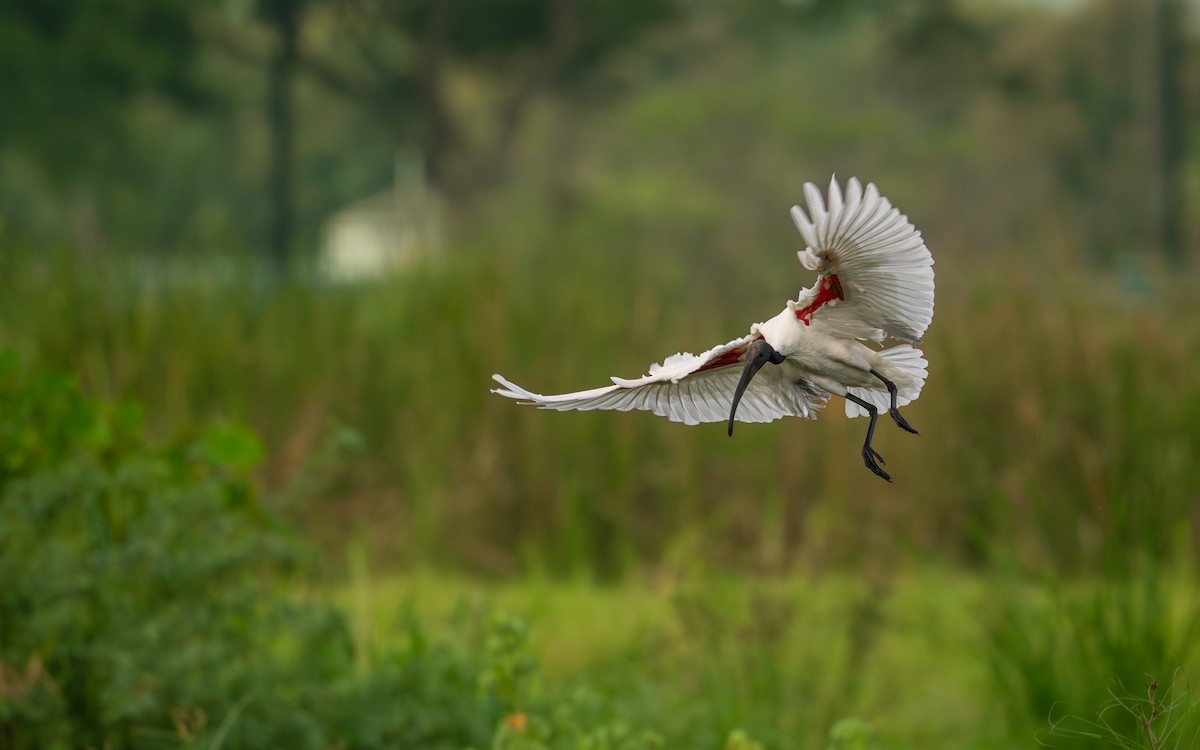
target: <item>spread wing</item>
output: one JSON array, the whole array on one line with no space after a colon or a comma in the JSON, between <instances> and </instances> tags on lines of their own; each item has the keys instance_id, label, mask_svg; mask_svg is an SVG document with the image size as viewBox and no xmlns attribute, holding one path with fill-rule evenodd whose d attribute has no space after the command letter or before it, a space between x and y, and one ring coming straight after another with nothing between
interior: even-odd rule
<instances>
[{"instance_id":1,"label":"spread wing","mask_svg":"<svg viewBox=\"0 0 1200 750\"><path fill-rule=\"evenodd\" d=\"M919 231L870 183L864 190L856 177L849 180L844 197L835 177L830 184L827 206L818 188L810 182L803 185L809 212L795 205L790 213L808 247L797 254L803 266L820 274L817 284L801 293L796 302L789 304L801 320L831 334L849 338L870 339L881 343L885 336L918 344L932 319L934 299L933 261Z\"/></svg>"},{"instance_id":2,"label":"spread wing","mask_svg":"<svg viewBox=\"0 0 1200 750\"><path fill-rule=\"evenodd\" d=\"M720 422L728 419L733 394L740 378L747 345L759 336L749 335L711 349L699 355L684 353L673 355L661 364L651 365L649 375L636 379L612 378L613 385L580 392L546 396L529 391L496 374L492 378L504 387L491 392L526 403L553 410L645 410L690 425L705 422ZM740 422L769 422L787 415L814 418L829 396L808 381L799 380L789 367L765 367L750 384L742 398L736 417Z\"/></svg>"}]
</instances>

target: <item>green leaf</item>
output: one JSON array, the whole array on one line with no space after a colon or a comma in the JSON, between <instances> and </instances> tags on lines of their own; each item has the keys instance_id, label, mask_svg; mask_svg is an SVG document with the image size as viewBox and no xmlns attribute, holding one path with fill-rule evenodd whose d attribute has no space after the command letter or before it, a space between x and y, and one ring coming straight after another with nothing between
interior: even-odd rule
<instances>
[{"instance_id":1,"label":"green leaf","mask_svg":"<svg viewBox=\"0 0 1200 750\"><path fill-rule=\"evenodd\" d=\"M233 422L220 422L208 428L202 435L193 448L195 457L217 466L230 468L242 472L252 469L262 461L264 454L262 443L254 433L244 426Z\"/></svg>"}]
</instances>

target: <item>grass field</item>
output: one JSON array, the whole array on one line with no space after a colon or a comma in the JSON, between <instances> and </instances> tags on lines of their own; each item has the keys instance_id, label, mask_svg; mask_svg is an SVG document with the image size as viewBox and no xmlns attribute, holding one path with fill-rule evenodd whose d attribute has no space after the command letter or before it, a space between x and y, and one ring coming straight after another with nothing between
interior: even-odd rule
<instances>
[{"instance_id":1,"label":"grass field","mask_svg":"<svg viewBox=\"0 0 1200 750\"><path fill-rule=\"evenodd\" d=\"M0 339L32 373L67 372L98 406L64 408L63 386L15 386L6 413L13 446L65 443L60 453L20 448L3 493L11 555L0 613L4 634L0 726L13 746L365 747L776 748L1148 747L1181 748L1200 744L1190 680L1200 667L1195 456L1200 454L1200 323L1191 280L1078 272L1064 260L1034 272L939 254L937 314L924 348L932 364L926 393L905 412L922 437L883 427L876 442L897 482L888 486L860 466L862 425L833 405L819 420L744 426L731 441L720 426L687 428L638 414L549 414L521 408L487 394L492 371L545 392L598 385L610 374L632 375L677 349L698 350L741 333L794 291L795 279L766 273L735 283L720 260L685 266L683 256L645 253L634 227L616 223L600 234L601 217L556 230L525 226L396 279L356 287L258 283L250 273L168 276L17 254L4 256ZM113 594L77 602L70 570L107 571L90 584ZM127 702L154 673L178 675L172 689ZM112 681L72 681L98 652ZM175 652L162 636L182 627L193 648ZM60 510L93 501L108 509L98 515ZM193 624L176 619L198 608L213 614ZM92 408L103 430L71 414ZM142 570L157 570L168 589L143 580Z\"/></svg>"},{"instance_id":2,"label":"grass field","mask_svg":"<svg viewBox=\"0 0 1200 750\"><path fill-rule=\"evenodd\" d=\"M716 747L737 729L768 747L989 747L1095 747L1098 743L1148 748L1136 714L1146 710L1146 684L1157 679L1166 711L1153 723L1163 747L1193 747L1200 736L1188 679L1200 665L1193 643L1199 635L1194 578L1171 576L1159 586L1143 582L1061 585L912 567L873 582L848 575L795 574L783 579L746 578L713 571L674 580L638 580L610 586L541 580L493 584L430 573L374 578L359 570L343 597L363 654L384 654L408 616L460 630L469 619L500 611L530 624L529 645L539 664L546 692L557 695L579 687L601 690L621 720L662 734L668 747ZM846 731L856 738L839 745L835 736Z\"/></svg>"},{"instance_id":3,"label":"grass field","mask_svg":"<svg viewBox=\"0 0 1200 750\"><path fill-rule=\"evenodd\" d=\"M714 746L737 728L772 747L817 747L839 719L856 718L870 723L882 737L902 738L913 746L945 746L995 735L1002 725L980 710L987 705L985 664L969 656L984 651L981 624L972 618L981 593L969 580L949 580L935 573L907 575L891 592L878 592L851 578L798 577L768 581L715 574L701 578L664 583L630 582L614 586L546 581L494 585L423 575L386 579L352 590L355 599L372 604L351 609L362 638L376 644L397 628L392 616L410 603L429 621L451 621L459 610L511 612L531 624L531 646L552 685L612 681L620 716L672 738L671 746ZM925 716L929 705L942 706L941 717Z\"/></svg>"}]
</instances>

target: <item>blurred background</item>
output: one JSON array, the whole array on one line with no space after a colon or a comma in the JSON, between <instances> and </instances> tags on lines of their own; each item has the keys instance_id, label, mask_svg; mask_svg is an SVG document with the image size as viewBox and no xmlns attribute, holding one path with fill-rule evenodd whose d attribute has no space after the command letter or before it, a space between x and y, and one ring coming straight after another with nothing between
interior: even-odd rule
<instances>
[{"instance_id":1,"label":"blurred background","mask_svg":"<svg viewBox=\"0 0 1200 750\"><path fill-rule=\"evenodd\" d=\"M2 0L0 37L0 744L9 747L819 748L1200 747L1200 715L1187 678L1200 675L1200 478L1200 284L1197 5L1189 0L628 0ZM541 413L488 394L493 371L546 394L595 387L680 351L700 351L743 334L812 282L793 257L802 244L786 213L808 180L824 186L833 174L873 181L922 231L936 261L938 305L924 347L931 371L922 399L906 410L919 439L882 424L875 442L896 482L882 483L860 464L862 430L835 402L817 422L685 427L645 414Z\"/></svg>"}]
</instances>

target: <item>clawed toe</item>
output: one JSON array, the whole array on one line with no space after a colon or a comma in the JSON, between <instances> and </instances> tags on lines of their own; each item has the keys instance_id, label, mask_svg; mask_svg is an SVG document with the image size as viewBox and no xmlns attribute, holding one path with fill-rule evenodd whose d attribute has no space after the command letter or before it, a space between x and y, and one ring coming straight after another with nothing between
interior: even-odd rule
<instances>
[{"instance_id":1,"label":"clawed toe","mask_svg":"<svg viewBox=\"0 0 1200 750\"><path fill-rule=\"evenodd\" d=\"M906 419L900 414L899 410L894 408L889 410L890 415L898 426L904 430L913 434L919 435L920 433L908 423Z\"/></svg>"},{"instance_id":2,"label":"clawed toe","mask_svg":"<svg viewBox=\"0 0 1200 750\"><path fill-rule=\"evenodd\" d=\"M870 446L864 446L862 453L865 465L869 469L875 474L885 480L891 482L892 478L885 470L881 468L880 464L887 464L881 455Z\"/></svg>"}]
</instances>

